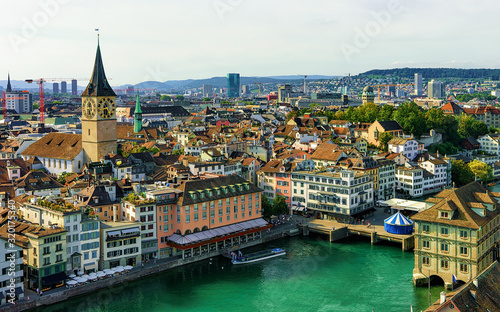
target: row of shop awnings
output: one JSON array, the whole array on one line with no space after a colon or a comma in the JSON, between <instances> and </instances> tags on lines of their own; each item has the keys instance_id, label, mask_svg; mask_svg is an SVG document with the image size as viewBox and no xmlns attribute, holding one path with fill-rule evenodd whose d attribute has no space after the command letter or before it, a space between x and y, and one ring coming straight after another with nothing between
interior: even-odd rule
<instances>
[{"instance_id":1,"label":"row of shop awnings","mask_svg":"<svg viewBox=\"0 0 500 312\"><path fill-rule=\"evenodd\" d=\"M270 226L268 222L261 218L258 219L250 220L230 225L220 227L208 230L190 234L183 236L179 234L175 234L171 235L166 240L176 245L184 245L197 244L201 242L209 243L209 241L214 239L218 237L222 237L230 235L239 233L242 235L246 232L253 229L259 229Z\"/></svg>"}]
</instances>

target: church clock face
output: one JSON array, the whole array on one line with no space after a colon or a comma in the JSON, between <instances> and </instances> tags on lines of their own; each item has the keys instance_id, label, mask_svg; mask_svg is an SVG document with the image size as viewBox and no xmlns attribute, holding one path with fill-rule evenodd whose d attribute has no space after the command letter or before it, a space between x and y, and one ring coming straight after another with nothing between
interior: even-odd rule
<instances>
[{"instance_id":1,"label":"church clock face","mask_svg":"<svg viewBox=\"0 0 500 312\"><path fill-rule=\"evenodd\" d=\"M96 113L96 109L95 104L94 102L90 100L86 100L83 105L82 108L82 112L83 116L89 119L93 118L94 117Z\"/></svg>"},{"instance_id":2,"label":"church clock face","mask_svg":"<svg viewBox=\"0 0 500 312\"><path fill-rule=\"evenodd\" d=\"M99 100L97 107L97 110L99 114L102 118L108 118L112 117L115 111L115 104L113 100L108 98L107 98Z\"/></svg>"}]
</instances>

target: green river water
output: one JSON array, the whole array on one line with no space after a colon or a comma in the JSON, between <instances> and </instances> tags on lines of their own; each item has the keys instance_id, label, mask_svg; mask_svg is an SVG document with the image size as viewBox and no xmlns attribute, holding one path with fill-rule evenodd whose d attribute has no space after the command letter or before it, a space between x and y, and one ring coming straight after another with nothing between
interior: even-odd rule
<instances>
[{"instance_id":1,"label":"green river water","mask_svg":"<svg viewBox=\"0 0 500 312\"><path fill-rule=\"evenodd\" d=\"M158 275L74 299L38 310L46 312L70 311L75 312L202 311L373 311L410 311L410 306L416 311L424 310L428 305L428 288L415 288L412 283L412 272L414 260L413 252L402 252L399 245L370 244L369 240L356 237L339 242L331 243L319 237L312 236L308 238L298 237L288 238L252 248L251 251L274 247L283 247L289 252L286 256L267 260L253 264L234 266L227 259L220 257L170 270ZM442 286L431 287L432 302L438 299Z\"/></svg>"}]
</instances>

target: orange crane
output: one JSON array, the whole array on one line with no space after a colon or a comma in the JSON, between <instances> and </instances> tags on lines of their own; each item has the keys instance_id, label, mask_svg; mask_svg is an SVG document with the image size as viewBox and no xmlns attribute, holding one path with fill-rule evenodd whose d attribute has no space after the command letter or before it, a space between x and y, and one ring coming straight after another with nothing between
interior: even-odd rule
<instances>
[{"instance_id":1,"label":"orange crane","mask_svg":"<svg viewBox=\"0 0 500 312\"><path fill-rule=\"evenodd\" d=\"M382 84L378 85L374 85L373 87L377 88L378 94L378 103L380 103L380 89L381 87L396 86L414 86L414 84Z\"/></svg>"},{"instance_id":2,"label":"orange crane","mask_svg":"<svg viewBox=\"0 0 500 312\"><path fill-rule=\"evenodd\" d=\"M43 125L44 123L45 115L44 94L44 83L47 82L67 81L78 80L88 80L88 78L83 79L81 78L75 79L77 78L41 78L39 79L26 79L25 82L30 83L37 83L39 86L39 94L40 116L40 121Z\"/></svg>"},{"instance_id":3,"label":"orange crane","mask_svg":"<svg viewBox=\"0 0 500 312\"><path fill-rule=\"evenodd\" d=\"M259 97L261 97L261 84L263 83L259 82L253 82L253 84L258 84L259 86Z\"/></svg>"}]
</instances>

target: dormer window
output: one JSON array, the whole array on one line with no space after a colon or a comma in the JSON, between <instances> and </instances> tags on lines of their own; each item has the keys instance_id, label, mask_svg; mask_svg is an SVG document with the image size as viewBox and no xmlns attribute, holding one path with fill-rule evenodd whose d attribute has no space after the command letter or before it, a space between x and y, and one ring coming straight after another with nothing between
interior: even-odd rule
<instances>
[{"instance_id":1,"label":"dormer window","mask_svg":"<svg viewBox=\"0 0 500 312\"><path fill-rule=\"evenodd\" d=\"M449 213L447 212L441 211L440 214L440 218L449 219Z\"/></svg>"}]
</instances>

